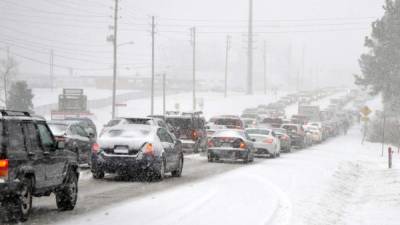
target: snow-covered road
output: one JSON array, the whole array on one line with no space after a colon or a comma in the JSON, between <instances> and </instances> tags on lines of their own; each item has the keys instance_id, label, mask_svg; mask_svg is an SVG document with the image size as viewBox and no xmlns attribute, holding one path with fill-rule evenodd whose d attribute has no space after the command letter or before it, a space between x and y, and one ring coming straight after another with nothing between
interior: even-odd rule
<instances>
[{"instance_id":1,"label":"snow-covered road","mask_svg":"<svg viewBox=\"0 0 400 225\"><path fill-rule=\"evenodd\" d=\"M108 224L238 224L297 224L301 225L318 224L397 224L399 217L395 212L400 207L400 197L397 192L400 190L399 155L395 155L395 168L391 171L387 171L385 159L380 157L379 146L369 143L360 145L361 135L357 126L346 136L342 136L311 148L283 155L276 159L258 159L253 165L245 165L234 163L208 163L204 157L197 155L188 156L186 169L182 178L169 180L159 183L123 183L110 180L100 182L87 179L81 188L85 201L79 201L76 212L56 213L52 212L52 217L38 217L31 220L32 224L91 224L95 225ZM117 197L113 202L113 195L105 194L104 184L110 190L123 192L132 187L123 199ZM184 180L196 174L208 175L181 183L180 179ZM91 198L96 204L96 208L87 208L82 205L88 205ZM40 210L52 210L50 204ZM148 194L138 196L139 191ZM82 190L82 188L93 188L93 190ZM96 193L93 197L88 193ZM380 205L380 210L374 207Z\"/></svg>"}]
</instances>

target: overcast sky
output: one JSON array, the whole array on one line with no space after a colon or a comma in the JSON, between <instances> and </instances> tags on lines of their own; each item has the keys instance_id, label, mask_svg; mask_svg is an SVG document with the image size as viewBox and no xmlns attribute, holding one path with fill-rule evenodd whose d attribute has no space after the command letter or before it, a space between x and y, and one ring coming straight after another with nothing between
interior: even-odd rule
<instances>
[{"instance_id":1,"label":"overcast sky","mask_svg":"<svg viewBox=\"0 0 400 225\"><path fill-rule=\"evenodd\" d=\"M232 36L231 57L230 61L232 77L237 81L243 80L246 72L246 51L248 7L248 0L123 0L120 4L120 31L119 42L124 43L134 41L134 45L120 45L119 50L119 73L125 75L137 74L149 77L151 47L150 24L150 16L156 16L157 26L156 44L157 70L178 76L190 76L191 65L190 27L196 26L198 31L198 62L199 74L205 78L223 79L226 34ZM304 48L305 61L304 76L312 77L319 73L319 82L330 80L338 80L335 74L351 79L351 74L359 72L357 59L363 50L363 39L370 31L370 23L382 15L383 0L254 0L255 64L255 78L262 76L262 61L263 41L267 41L268 57L268 66L270 77L280 83L302 71L302 56ZM20 63L19 72L27 75L48 74L50 53L53 48L57 75L112 75L112 45L106 42L106 36L113 32L108 28L112 23L113 8L114 1L110 0L0 0L0 56L4 58L4 48L9 46L12 54Z\"/></svg>"}]
</instances>

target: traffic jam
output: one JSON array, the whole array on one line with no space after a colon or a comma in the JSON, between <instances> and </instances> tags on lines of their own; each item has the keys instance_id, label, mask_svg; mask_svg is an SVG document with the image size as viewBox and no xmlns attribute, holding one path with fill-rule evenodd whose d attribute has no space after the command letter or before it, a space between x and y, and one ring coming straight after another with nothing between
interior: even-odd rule
<instances>
[{"instance_id":1,"label":"traffic jam","mask_svg":"<svg viewBox=\"0 0 400 225\"><path fill-rule=\"evenodd\" d=\"M331 88L291 94L281 97L278 101L245 109L240 115L216 115L206 119L201 111L185 112L170 111L163 115L150 115L146 117L119 117L111 120L98 130L90 118L75 118L71 117L47 121L42 117L23 112L2 110L4 135L10 135L7 149L28 149L28 154L23 154L13 150L2 151L0 163L0 190L2 198L2 216L5 221L27 221L33 207L32 197L50 196L53 192L56 197L57 208L62 211L73 210L77 203L79 178L83 172L90 171L93 180L101 180L114 175L143 182L159 182L168 177L181 177L185 172L185 158L194 154L207 159L208 163L248 164L258 160L275 159L283 154L306 149L342 134L346 134L351 125L357 121L358 113L351 110L343 110L360 94L355 90L345 90L338 88ZM327 98L331 104L325 109L321 109L317 102ZM287 107L297 107L298 113L290 116L286 113ZM341 97L335 98L331 97L342 93ZM102 182L95 185L100 188ZM22 179L20 173L24 173Z\"/></svg>"}]
</instances>

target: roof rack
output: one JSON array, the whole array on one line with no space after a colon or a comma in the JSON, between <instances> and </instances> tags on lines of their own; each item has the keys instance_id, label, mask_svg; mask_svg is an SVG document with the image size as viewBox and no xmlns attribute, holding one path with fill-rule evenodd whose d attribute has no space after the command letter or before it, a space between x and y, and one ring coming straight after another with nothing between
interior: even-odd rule
<instances>
[{"instance_id":1,"label":"roof rack","mask_svg":"<svg viewBox=\"0 0 400 225\"><path fill-rule=\"evenodd\" d=\"M8 110L0 110L0 111L3 117L4 116L25 116L29 117L31 116L29 112L20 111Z\"/></svg>"}]
</instances>

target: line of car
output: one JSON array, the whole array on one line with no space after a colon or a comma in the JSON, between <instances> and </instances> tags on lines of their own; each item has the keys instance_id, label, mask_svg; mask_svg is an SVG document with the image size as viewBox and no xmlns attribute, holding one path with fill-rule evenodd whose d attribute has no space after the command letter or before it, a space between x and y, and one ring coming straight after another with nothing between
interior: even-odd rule
<instances>
[{"instance_id":1,"label":"line of car","mask_svg":"<svg viewBox=\"0 0 400 225\"><path fill-rule=\"evenodd\" d=\"M244 110L242 117L229 115L213 117L207 122L201 112L191 112L185 113L169 112L165 115L154 115L146 117L119 118L109 121L100 132L99 137L93 122L86 118L71 118L64 120L55 120L46 122L43 118L23 112L0 110L0 216L10 220L23 221L27 220L32 207L32 197L48 196L55 193L57 206L61 210L72 210L75 206L78 194L78 183L81 164L88 164L94 179L102 179L106 174L111 173L148 180L163 180L168 172L174 177L181 177L184 166L184 152L204 152L209 162L229 159L251 162L257 157L279 157L281 152L290 152L293 146L304 147L339 133L335 131L344 120L351 119L348 114L335 113L329 121L310 123L306 126L295 121L286 124L284 108L299 101L301 94L293 94L285 97L275 103L268 105L261 105L254 109ZM333 92L319 91L316 99L325 97ZM246 122L246 117L254 122ZM347 100L341 102L346 105ZM321 135L315 135L319 131Z\"/></svg>"}]
</instances>

